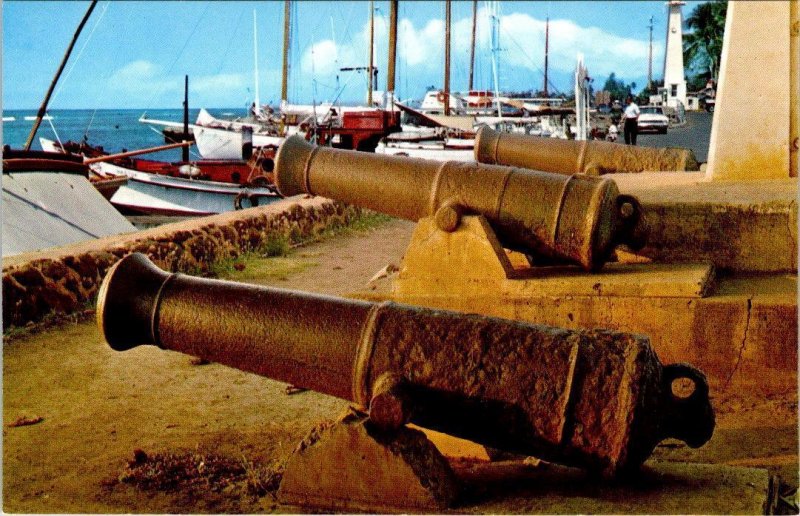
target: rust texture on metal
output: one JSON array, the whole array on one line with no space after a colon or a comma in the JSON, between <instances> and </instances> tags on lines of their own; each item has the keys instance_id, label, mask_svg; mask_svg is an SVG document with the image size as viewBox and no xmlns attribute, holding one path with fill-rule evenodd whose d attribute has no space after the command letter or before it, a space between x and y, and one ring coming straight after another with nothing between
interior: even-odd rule
<instances>
[{"instance_id":1,"label":"rust texture on metal","mask_svg":"<svg viewBox=\"0 0 800 516\"><path fill-rule=\"evenodd\" d=\"M328 197L414 221L436 214L442 206L459 207L454 211L482 215L489 221L504 247L552 260L579 264L589 271L601 268L617 245L625 244L634 249L643 246L646 225L636 198L620 194L615 182L605 179L576 175L568 176L510 167L466 162L445 162L381 155L313 146L300 137L290 137L282 144L277 154L275 167L276 185L283 196L305 193Z\"/></svg>"},{"instance_id":2,"label":"rust texture on metal","mask_svg":"<svg viewBox=\"0 0 800 516\"><path fill-rule=\"evenodd\" d=\"M699 171L699 165L691 149L671 148L652 148L633 146L601 141L575 141L499 132L484 126L477 132L474 150L476 162L512 166L562 174L574 174L579 173L594 176L611 173L636 173L648 171Z\"/></svg>"},{"instance_id":3,"label":"rust texture on metal","mask_svg":"<svg viewBox=\"0 0 800 516\"><path fill-rule=\"evenodd\" d=\"M140 253L121 260L106 276L98 300L98 323L111 348L122 351L143 344L152 344L357 402L364 408L374 395L377 404L389 401L395 416L383 418L386 428L405 418L410 397L412 423L504 450L531 455L562 464L586 467L612 474L639 466L662 438L681 438L694 447L709 440L715 424L703 373L686 365L662 366L645 337L603 330L579 331L391 303L378 304L286 290L164 273ZM694 384L693 394L683 399L674 395L670 386L675 378L687 378Z\"/></svg>"}]
</instances>

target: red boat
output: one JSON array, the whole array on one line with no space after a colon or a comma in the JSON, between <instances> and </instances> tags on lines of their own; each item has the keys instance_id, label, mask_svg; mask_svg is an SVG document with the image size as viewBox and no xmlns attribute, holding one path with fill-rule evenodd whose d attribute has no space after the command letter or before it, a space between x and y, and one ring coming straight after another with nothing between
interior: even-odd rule
<instances>
[{"instance_id":1,"label":"red boat","mask_svg":"<svg viewBox=\"0 0 800 516\"><path fill-rule=\"evenodd\" d=\"M273 185L274 149L256 149L249 161L237 160L200 160L192 162L169 162L130 157L118 157L107 162L135 171L160 175L195 179L248 186L269 187ZM57 152L63 152L69 155L78 155L90 159L108 156L102 146L93 146L83 142L66 141L63 145L40 137L41 147Z\"/></svg>"}]
</instances>

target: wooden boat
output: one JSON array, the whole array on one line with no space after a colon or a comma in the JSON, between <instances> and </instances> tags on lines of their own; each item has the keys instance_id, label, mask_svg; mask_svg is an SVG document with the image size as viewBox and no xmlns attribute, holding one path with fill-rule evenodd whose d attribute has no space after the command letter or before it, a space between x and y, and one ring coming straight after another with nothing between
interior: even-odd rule
<instances>
[{"instance_id":1,"label":"wooden boat","mask_svg":"<svg viewBox=\"0 0 800 516\"><path fill-rule=\"evenodd\" d=\"M4 206L2 236L2 254L8 256L130 231L136 229L107 201L111 188L119 188L128 178L117 178L114 184L92 178L88 166L74 156L40 151L15 150L4 148L3 161L2 202Z\"/></svg>"},{"instance_id":2,"label":"wooden boat","mask_svg":"<svg viewBox=\"0 0 800 516\"><path fill-rule=\"evenodd\" d=\"M199 160L192 162L169 162L129 157L122 157L110 160L112 163L129 170L166 176L188 178L246 186L268 187L273 184L274 150L268 148L257 150L250 160ZM108 156L102 146L93 146L83 142L78 143L69 141L62 144L43 138L39 138L42 148L54 152L63 152L91 159Z\"/></svg>"},{"instance_id":3,"label":"wooden boat","mask_svg":"<svg viewBox=\"0 0 800 516\"><path fill-rule=\"evenodd\" d=\"M9 148L5 146L3 152L3 169L4 173L35 171L46 171L84 175L90 182L106 199L110 199L119 188L127 183L127 177L106 178L93 174L90 168L84 164L81 156L73 155L54 150L50 147L44 147L44 151L32 150L27 151Z\"/></svg>"},{"instance_id":4,"label":"wooden boat","mask_svg":"<svg viewBox=\"0 0 800 516\"><path fill-rule=\"evenodd\" d=\"M243 155L243 148L277 149L283 141L282 137L254 122L224 121L213 117L205 109L201 109L195 124L187 124L193 136L200 156L207 160L241 160ZM182 132L184 123L152 119L141 117L140 122ZM245 127L252 132L248 143L245 139Z\"/></svg>"},{"instance_id":5,"label":"wooden boat","mask_svg":"<svg viewBox=\"0 0 800 516\"><path fill-rule=\"evenodd\" d=\"M105 177L127 177L128 181L127 185L119 189L110 200L112 204L124 214L139 215L202 216L268 204L282 199L272 186L266 187L251 186L246 188L238 184L156 174L129 169L112 163L99 162L90 165L95 172Z\"/></svg>"},{"instance_id":6,"label":"wooden boat","mask_svg":"<svg viewBox=\"0 0 800 516\"><path fill-rule=\"evenodd\" d=\"M109 182L123 178L127 179L127 184L119 188L110 198L111 203L124 214L136 215L201 216L266 204L281 199L271 180L272 157L250 163L239 161L201 161L188 163L173 163L108 155L99 147L69 142L62 145L46 139L40 139L43 148L74 152L62 154L83 160L97 177Z\"/></svg>"}]
</instances>

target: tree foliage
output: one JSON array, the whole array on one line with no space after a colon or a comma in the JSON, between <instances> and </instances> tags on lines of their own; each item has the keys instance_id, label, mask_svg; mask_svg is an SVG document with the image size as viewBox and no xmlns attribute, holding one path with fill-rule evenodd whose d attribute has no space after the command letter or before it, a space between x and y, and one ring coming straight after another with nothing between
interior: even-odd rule
<instances>
[{"instance_id":1,"label":"tree foliage","mask_svg":"<svg viewBox=\"0 0 800 516\"><path fill-rule=\"evenodd\" d=\"M636 88L636 83L634 82L627 84L622 80L616 78L615 72L612 72L604 84L602 90L609 91L612 100L618 100L623 101L630 95L632 95L632 91Z\"/></svg>"},{"instance_id":2,"label":"tree foliage","mask_svg":"<svg viewBox=\"0 0 800 516\"><path fill-rule=\"evenodd\" d=\"M727 7L727 0L712 0L696 7L685 20L685 25L690 31L684 34L683 41L684 60L690 70L694 71L693 75L704 75L717 80L722 49Z\"/></svg>"}]
</instances>

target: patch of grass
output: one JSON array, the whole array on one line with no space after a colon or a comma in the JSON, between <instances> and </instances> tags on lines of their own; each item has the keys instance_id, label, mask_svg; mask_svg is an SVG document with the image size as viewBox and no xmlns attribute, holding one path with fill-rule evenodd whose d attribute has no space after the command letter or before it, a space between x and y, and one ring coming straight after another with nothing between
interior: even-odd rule
<instances>
[{"instance_id":1,"label":"patch of grass","mask_svg":"<svg viewBox=\"0 0 800 516\"><path fill-rule=\"evenodd\" d=\"M271 235L263 245L260 250L260 254L266 257L284 257L288 255L291 250L291 245L290 238L281 234L276 235Z\"/></svg>"},{"instance_id":2,"label":"patch of grass","mask_svg":"<svg viewBox=\"0 0 800 516\"><path fill-rule=\"evenodd\" d=\"M374 230L382 226L395 219L387 215L370 210L364 209L346 225L338 225L330 227L315 237L312 241L315 242L323 241L336 236L349 235L367 232Z\"/></svg>"},{"instance_id":3,"label":"patch of grass","mask_svg":"<svg viewBox=\"0 0 800 516\"><path fill-rule=\"evenodd\" d=\"M251 283L262 283L276 280L285 281L291 275L299 273L318 264L305 254L299 254L295 251L302 246L327 240L340 236L344 236L371 231L395 219L386 215L369 210L362 210L360 214L345 225L332 226L318 234L303 240L296 228L289 234L277 234L271 237L259 247L258 251L246 253L237 258L220 261L211 267L211 276Z\"/></svg>"},{"instance_id":4,"label":"patch of grass","mask_svg":"<svg viewBox=\"0 0 800 516\"><path fill-rule=\"evenodd\" d=\"M267 258L258 254L252 253L240 257L231 267L219 272L219 277L232 280L253 283L275 280L286 281L290 275L299 273L311 267L317 266L318 263L306 257L297 256L293 253L289 256Z\"/></svg>"},{"instance_id":5,"label":"patch of grass","mask_svg":"<svg viewBox=\"0 0 800 516\"><path fill-rule=\"evenodd\" d=\"M46 331L57 328L61 328L69 324L78 324L94 318L96 314L96 295L92 300L82 303L75 312L66 314L55 312L51 312L45 315L41 320L34 322L32 321L24 326L10 326L3 329L3 341L7 343Z\"/></svg>"}]
</instances>

